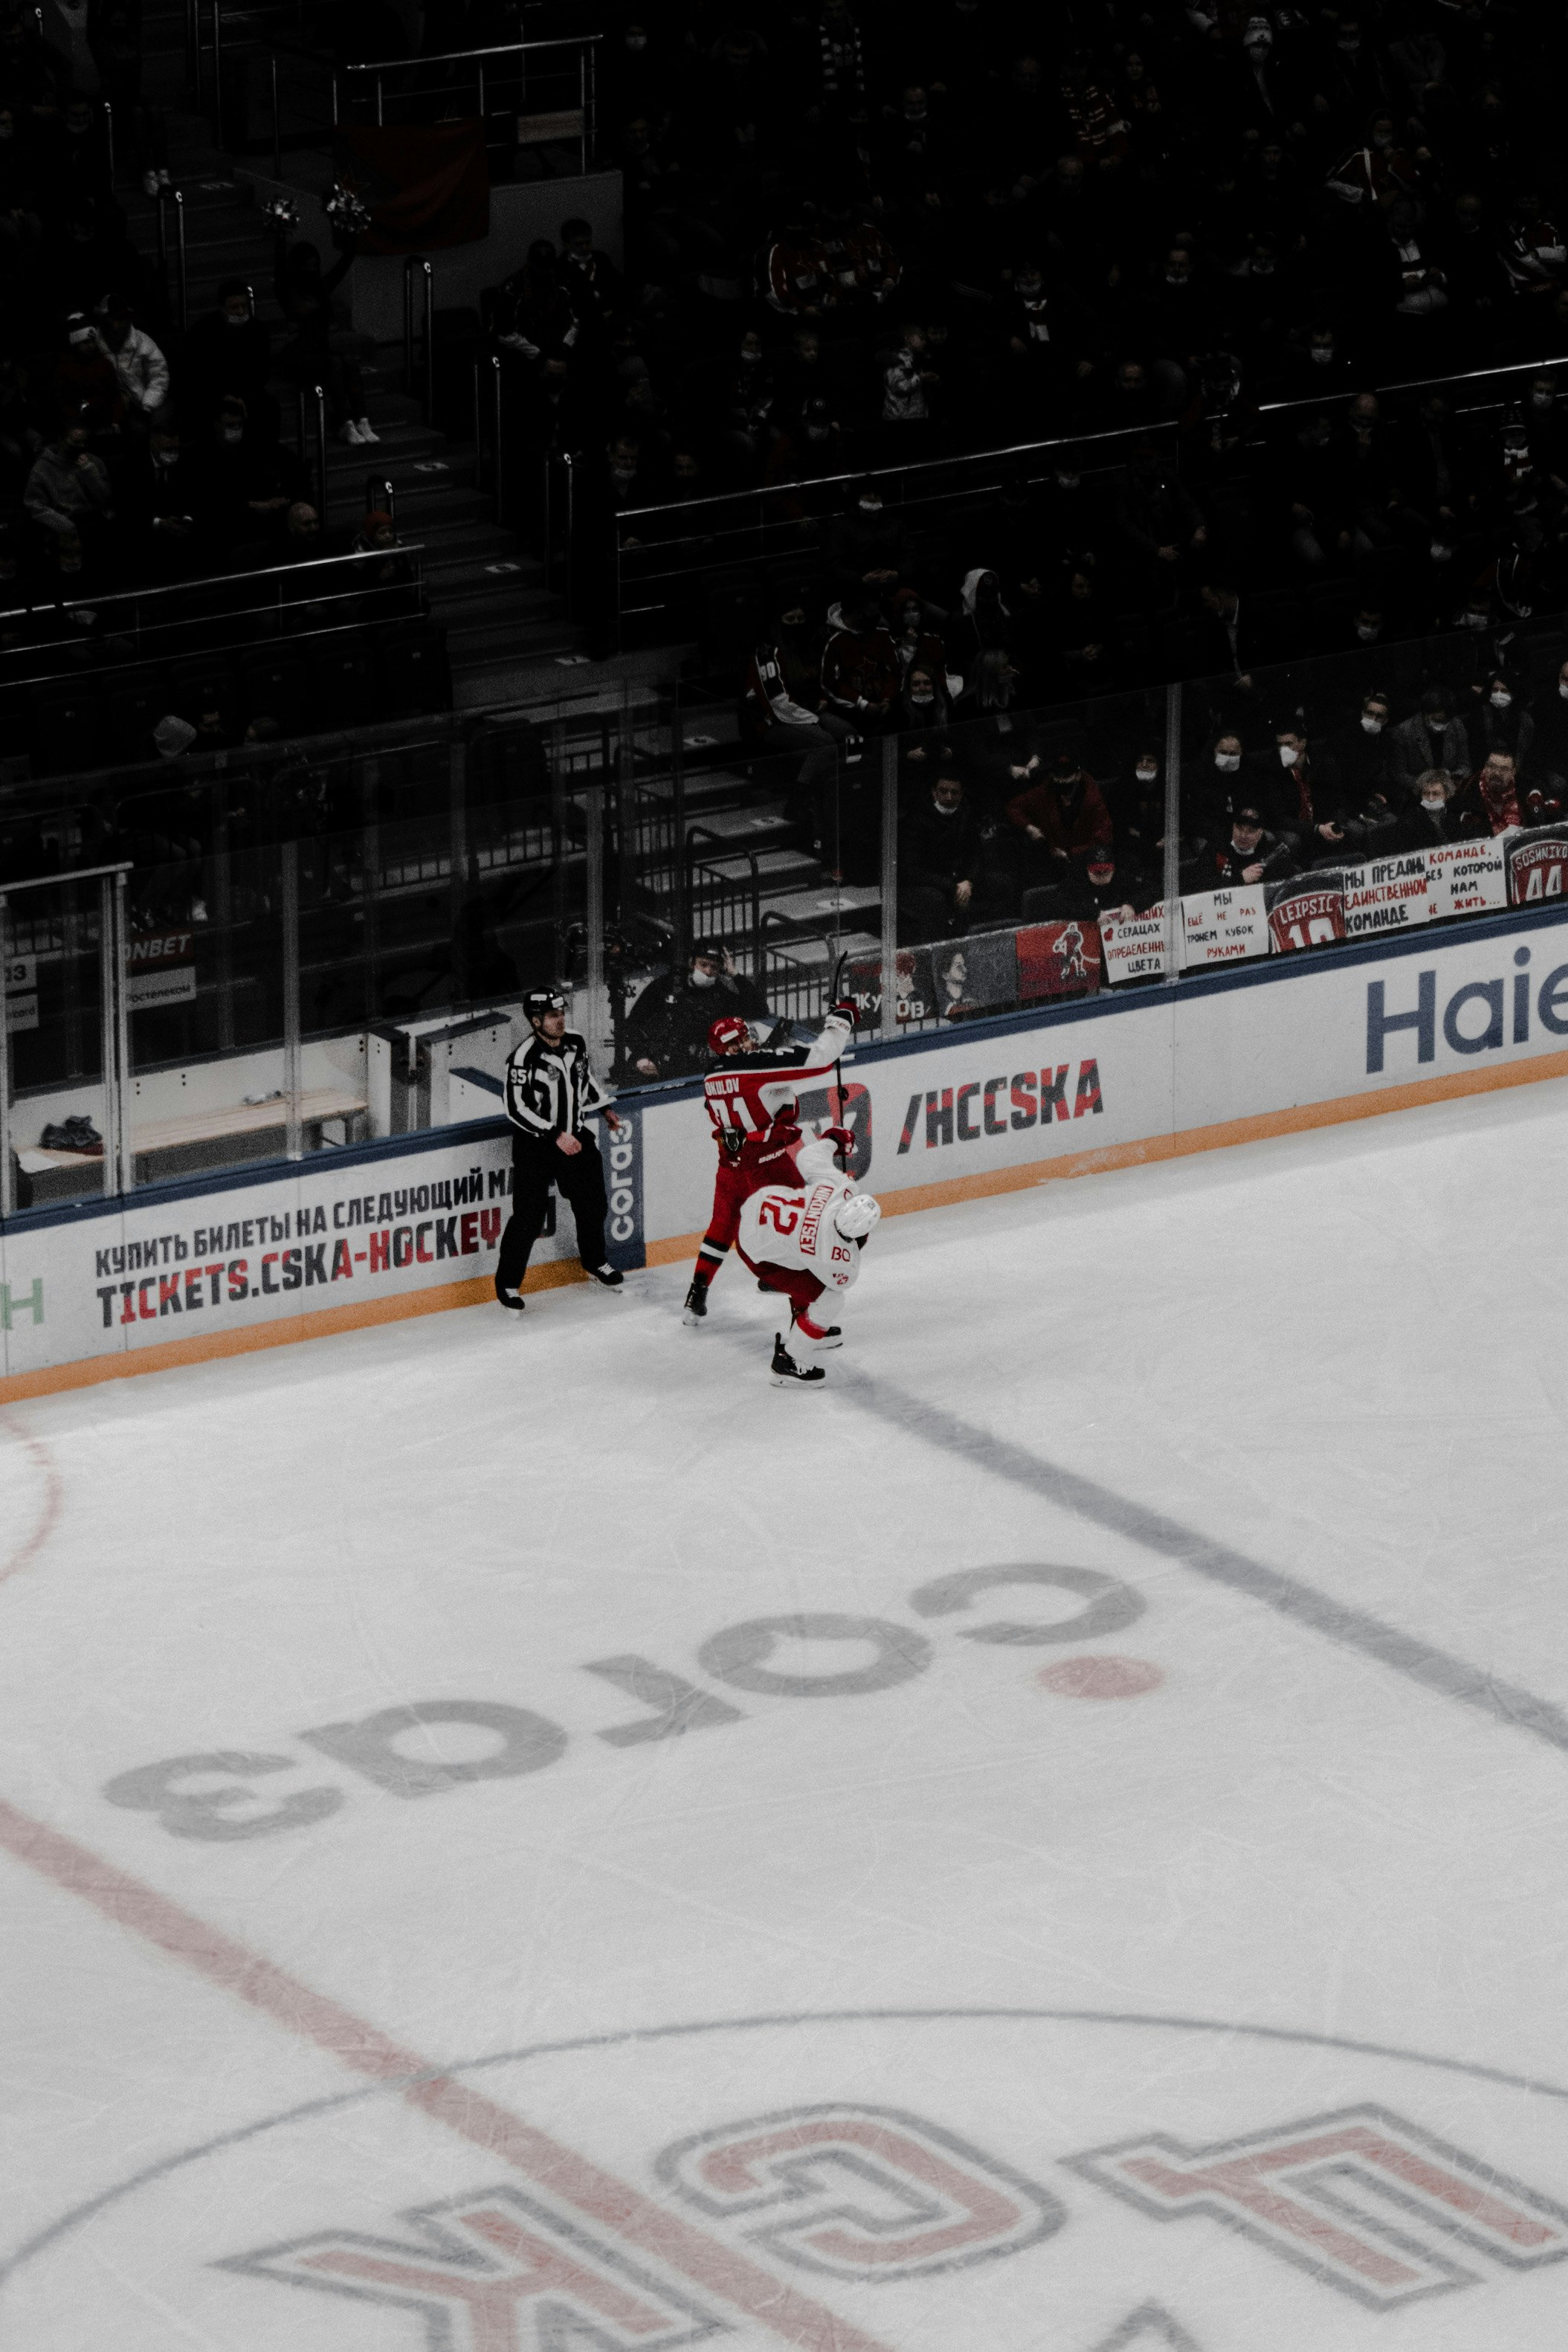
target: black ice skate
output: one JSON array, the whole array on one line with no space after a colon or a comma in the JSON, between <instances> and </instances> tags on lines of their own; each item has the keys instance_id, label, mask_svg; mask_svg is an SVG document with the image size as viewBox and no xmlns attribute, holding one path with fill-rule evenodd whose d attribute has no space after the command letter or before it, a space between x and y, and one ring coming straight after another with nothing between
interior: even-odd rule
<instances>
[{"instance_id":1,"label":"black ice skate","mask_svg":"<svg viewBox=\"0 0 1568 2352\"><path fill-rule=\"evenodd\" d=\"M526 1302L518 1291L501 1288L497 1284L497 1294L498 1302L505 1307L512 1311L520 1313L525 1310Z\"/></svg>"},{"instance_id":2,"label":"black ice skate","mask_svg":"<svg viewBox=\"0 0 1568 2352\"><path fill-rule=\"evenodd\" d=\"M623 1285L624 1274L606 1264L598 1267L586 1269L591 1280L607 1289L615 1290Z\"/></svg>"},{"instance_id":3,"label":"black ice skate","mask_svg":"<svg viewBox=\"0 0 1568 2352\"><path fill-rule=\"evenodd\" d=\"M689 1327L699 1327L707 1315L706 1284L693 1279L684 1303L683 1322Z\"/></svg>"},{"instance_id":4,"label":"black ice skate","mask_svg":"<svg viewBox=\"0 0 1568 2352\"><path fill-rule=\"evenodd\" d=\"M772 1383L782 1388L794 1384L814 1384L825 1381L825 1372L820 1365L804 1368L796 1363L785 1345L782 1335L776 1333L771 1371Z\"/></svg>"}]
</instances>

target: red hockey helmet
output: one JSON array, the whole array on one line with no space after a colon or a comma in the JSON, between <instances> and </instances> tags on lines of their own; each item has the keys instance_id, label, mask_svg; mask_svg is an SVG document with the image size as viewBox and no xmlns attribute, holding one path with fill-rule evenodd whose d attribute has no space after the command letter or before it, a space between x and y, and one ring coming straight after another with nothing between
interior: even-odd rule
<instances>
[{"instance_id":1,"label":"red hockey helmet","mask_svg":"<svg viewBox=\"0 0 1568 2352\"><path fill-rule=\"evenodd\" d=\"M723 1056L737 1045L751 1044L751 1034L748 1024L738 1015L731 1014L717 1018L710 1026L707 1037L708 1049L715 1056Z\"/></svg>"}]
</instances>

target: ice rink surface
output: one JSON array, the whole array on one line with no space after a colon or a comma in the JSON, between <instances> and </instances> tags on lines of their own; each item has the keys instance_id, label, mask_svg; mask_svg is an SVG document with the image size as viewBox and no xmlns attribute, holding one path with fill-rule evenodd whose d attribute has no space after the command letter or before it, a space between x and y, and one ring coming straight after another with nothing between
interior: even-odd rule
<instances>
[{"instance_id":1,"label":"ice rink surface","mask_svg":"<svg viewBox=\"0 0 1568 2352\"><path fill-rule=\"evenodd\" d=\"M873 1241L824 1394L777 1392L766 1379L771 1311L732 1262L700 1336L680 1328L681 1268L634 1276L623 1297L547 1291L518 1318L475 1309L27 1403L0 1422L0 2346L35 2352L591 2352L723 2340L741 2352L1559 2352L1568 2336L1568 2055L1563 2042L1568 1674L1563 1448L1568 1406L1567 1097L1552 1085L887 1222Z\"/></svg>"}]
</instances>

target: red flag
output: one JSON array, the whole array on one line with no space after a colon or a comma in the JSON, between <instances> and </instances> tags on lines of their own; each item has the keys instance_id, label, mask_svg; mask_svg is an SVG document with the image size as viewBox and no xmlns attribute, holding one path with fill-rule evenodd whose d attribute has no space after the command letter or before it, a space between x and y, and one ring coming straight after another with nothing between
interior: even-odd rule
<instances>
[{"instance_id":1,"label":"red flag","mask_svg":"<svg viewBox=\"0 0 1568 2352\"><path fill-rule=\"evenodd\" d=\"M484 123L477 119L423 127L348 126L335 133L335 163L341 183L357 193L371 210L371 224L359 248L367 255L402 254L452 247L485 239L489 230L489 180Z\"/></svg>"}]
</instances>

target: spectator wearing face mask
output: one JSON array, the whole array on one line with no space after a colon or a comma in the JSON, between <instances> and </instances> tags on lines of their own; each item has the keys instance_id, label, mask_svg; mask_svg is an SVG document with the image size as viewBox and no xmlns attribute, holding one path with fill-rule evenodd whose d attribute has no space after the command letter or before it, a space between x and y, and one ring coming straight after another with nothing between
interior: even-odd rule
<instances>
[{"instance_id":1,"label":"spectator wearing face mask","mask_svg":"<svg viewBox=\"0 0 1568 2352\"><path fill-rule=\"evenodd\" d=\"M1449 811L1457 790L1455 779L1443 770L1431 768L1416 779L1402 809L1393 847L1401 852L1416 852L1462 838L1459 825Z\"/></svg>"},{"instance_id":2,"label":"spectator wearing face mask","mask_svg":"<svg viewBox=\"0 0 1568 2352\"><path fill-rule=\"evenodd\" d=\"M1004 599L998 572L987 567L977 565L967 572L962 583L959 612L949 631L949 656L953 670L964 679L967 691L974 690L980 664L986 653L1009 651L1014 634L1010 608Z\"/></svg>"},{"instance_id":3,"label":"spectator wearing face mask","mask_svg":"<svg viewBox=\"0 0 1568 2352\"><path fill-rule=\"evenodd\" d=\"M183 457L180 436L171 423L153 425L143 446L127 472L125 485L126 525L133 541L138 575L156 583L189 577L198 570L204 546L196 523L203 498L203 486L195 471Z\"/></svg>"},{"instance_id":4,"label":"spectator wearing face mask","mask_svg":"<svg viewBox=\"0 0 1568 2352\"><path fill-rule=\"evenodd\" d=\"M1568 478L1568 409L1563 405L1556 378L1547 370L1531 379L1520 412L1531 463L1541 475Z\"/></svg>"},{"instance_id":5,"label":"spectator wearing face mask","mask_svg":"<svg viewBox=\"0 0 1568 2352\"><path fill-rule=\"evenodd\" d=\"M913 940L952 936L967 929L985 850L979 821L968 801L963 782L950 768L939 765L926 793L900 827L898 873L900 930Z\"/></svg>"},{"instance_id":6,"label":"spectator wearing face mask","mask_svg":"<svg viewBox=\"0 0 1568 2352\"><path fill-rule=\"evenodd\" d=\"M704 940L693 947L685 972L653 979L628 1013L623 1032L624 1059L639 1077L653 1079L685 1076L707 1065L707 1035L714 1021L727 1013L772 1027L772 1015L762 994L737 969L727 947L719 940Z\"/></svg>"},{"instance_id":7,"label":"spectator wearing face mask","mask_svg":"<svg viewBox=\"0 0 1568 2352\"><path fill-rule=\"evenodd\" d=\"M915 430L930 426L932 413L931 401L939 380L936 371L927 364L926 336L922 326L910 321L900 330L898 341L875 355L882 383L881 415L885 457L888 464L904 462L923 446L925 435Z\"/></svg>"},{"instance_id":8,"label":"spectator wearing face mask","mask_svg":"<svg viewBox=\"0 0 1568 2352\"><path fill-rule=\"evenodd\" d=\"M1354 357L1344 338L1332 320L1309 316L1291 318L1265 374L1266 388L1271 396L1288 401L1332 397L1351 388L1356 373Z\"/></svg>"},{"instance_id":9,"label":"spectator wearing face mask","mask_svg":"<svg viewBox=\"0 0 1568 2352\"><path fill-rule=\"evenodd\" d=\"M1278 725L1274 732L1277 770L1270 799L1278 830L1295 843L1298 858L1309 864L1343 841L1344 801L1338 763L1331 747L1309 737L1304 722L1297 717Z\"/></svg>"},{"instance_id":10,"label":"spectator wearing face mask","mask_svg":"<svg viewBox=\"0 0 1568 2352\"><path fill-rule=\"evenodd\" d=\"M116 371L89 319L76 311L65 322L65 344L56 362L51 388L57 413L77 419L87 426L94 446L110 448L118 439L126 407Z\"/></svg>"},{"instance_id":11,"label":"spectator wearing face mask","mask_svg":"<svg viewBox=\"0 0 1568 2352\"><path fill-rule=\"evenodd\" d=\"M827 536L824 551L831 590L836 597L860 602L869 594L883 598L909 577L910 553L907 537L895 514L885 511L881 489L874 481L865 481L852 495L848 510L834 522Z\"/></svg>"},{"instance_id":12,"label":"spectator wearing face mask","mask_svg":"<svg viewBox=\"0 0 1568 2352\"><path fill-rule=\"evenodd\" d=\"M821 681L823 635L810 623L804 590L786 589L774 627L755 646L744 675L740 710L742 739L765 753L799 754L803 761L788 799L792 822L810 838L818 830L814 796L831 781L837 746L855 740L855 729L846 718L823 707Z\"/></svg>"},{"instance_id":13,"label":"spectator wearing face mask","mask_svg":"<svg viewBox=\"0 0 1568 2352\"><path fill-rule=\"evenodd\" d=\"M586 333L601 337L624 301L624 280L610 256L595 247L591 224L576 216L560 225L559 279L579 324Z\"/></svg>"},{"instance_id":14,"label":"spectator wearing face mask","mask_svg":"<svg viewBox=\"0 0 1568 2352\"><path fill-rule=\"evenodd\" d=\"M1275 446L1269 468L1269 487L1279 511L1281 534L1298 565L1310 578L1348 560L1352 551L1350 519L1345 505L1345 487L1335 440L1334 420L1327 410L1319 411Z\"/></svg>"},{"instance_id":15,"label":"spectator wearing face mask","mask_svg":"<svg viewBox=\"0 0 1568 2352\"><path fill-rule=\"evenodd\" d=\"M134 323L130 304L121 298L112 298L106 306L97 331L98 344L115 372L123 405L123 421L130 432L147 433L162 423L170 399L171 375L168 361L152 338Z\"/></svg>"},{"instance_id":16,"label":"spectator wearing face mask","mask_svg":"<svg viewBox=\"0 0 1568 2352\"><path fill-rule=\"evenodd\" d=\"M1207 535L1203 512L1190 494L1172 476L1166 462L1151 446L1138 450L1118 482L1114 504L1115 521L1125 553L1130 585L1150 611L1174 609L1191 558L1205 546Z\"/></svg>"},{"instance_id":17,"label":"spectator wearing face mask","mask_svg":"<svg viewBox=\"0 0 1568 2352\"><path fill-rule=\"evenodd\" d=\"M1253 797L1254 786L1241 735L1227 728L1215 736L1207 758L1200 761L1198 774L1193 778L1190 790L1198 822L1205 831L1220 831L1239 802Z\"/></svg>"},{"instance_id":18,"label":"spectator wearing face mask","mask_svg":"<svg viewBox=\"0 0 1568 2352\"><path fill-rule=\"evenodd\" d=\"M1379 111L1368 118L1363 137L1336 161L1326 176L1327 192L1345 205L1366 211L1389 210L1397 200L1420 197L1424 175L1415 155L1399 144L1394 116Z\"/></svg>"},{"instance_id":19,"label":"spectator wearing face mask","mask_svg":"<svg viewBox=\"0 0 1568 2352\"><path fill-rule=\"evenodd\" d=\"M1485 681L1483 693L1469 717L1469 732L1475 756L1484 761L1492 751L1504 751L1513 758L1520 772L1530 763L1535 731L1532 716L1518 697L1512 680L1504 673L1493 671Z\"/></svg>"},{"instance_id":20,"label":"spectator wearing face mask","mask_svg":"<svg viewBox=\"0 0 1568 2352\"><path fill-rule=\"evenodd\" d=\"M1113 837L1113 819L1096 779L1089 773L1076 751L1063 747L1044 763L1036 753L1012 771L1013 781L1020 787L1007 803L1006 818L1028 846L1024 853L1027 864L1036 866L1065 863L1073 854L1097 844L1110 846Z\"/></svg>"},{"instance_id":21,"label":"spectator wearing face mask","mask_svg":"<svg viewBox=\"0 0 1568 2352\"><path fill-rule=\"evenodd\" d=\"M776 434L768 446L763 470L764 485L783 488L791 482L819 480L842 475L849 462L849 443L841 422L825 398L810 398L788 428ZM786 499L780 500L779 512L804 520L806 509L800 502Z\"/></svg>"},{"instance_id":22,"label":"spectator wearing face mask","mask_svg":"<svg viewBox=\"0 0 1568 2352\"><path fill-rule=\"evenodd\" d=\"M900 735L917 735L948 728L952 716L946 675L942 670L917 661L906 667L898 703ZM904 758L922 759L926 756L924 747L916 744L904 750Z\"/></svg>"},{"instance_id":23,"label":"spectator wearing face mask","mask_svg":"<svg viewBox=\"0 0 1568 2352\"><path fill-rule=\"evenodd\" d=\"M1453 696L1446 688L1433 688L1423 693L1420 711L1393 727L1390 748L1394 775L1408 786L1428 769L1442 768L1451 773L1469 774L1473 767L1466 722L1457 714Z\"/></svg>"},{"instance_id":24,"label":"spectator wearing face mask","mask_svg":"<svg viewBox=\"0 0 1568 2352\"><path fill-rule=\"evenodd\" d=\"M1511 302L1511 286L1487 219L1487 208L1480 194L1467 187L1454 200L1446 216L1439 216L1436 224L1437 247L1447 276L1458 331L1476 337L1487 336Z\"/></svg>"},{"instance_id":25,"label":"spectator wearing face mask","mask_svg":"<svg viewBox=\"0 0 1568 2352\"><path fill-rule=\"evenodd\" d=\"M1165 832L1164 751L1149 740L1135 749L1129 767L1124 768L1114 780L1103 782L1102 789L1113 820L1113 838L1131 866L1153 869L1160 864L1160 848Z\"/></svg>"},{"instance_id":26,"label":"spectator wearing face mask","mask_svg":"<svg viewBox=\"0 0 1568 2352\"><path fill-rule=\"evenodd\" d=\"M80 573L88 562L99 569L106 554L114 514L114 499L107 467L89 450L88 427L82 422L71 422L39 453L27 476L23 502L26 513L41 536L48 562L57 572L70 577Z\"/></svg>"},{"instance_id":27,"label":"spectator wearing face mask","mask_svg":"<svg viewBox=\"0 0 1568 2352\"><path fill-rule=\"evenodd\" d=\"M946 614L926 604L913 590L904 589L896 591L888 603L889 624L901 665L906 674L915 664L936 675L946 675L947 652L937 625L946 621Z\"/></svg>"},{"instance_id":28,"label":"spectator wearing face mask","mask_svg":"<svg viewBox=\"0 0 1568 2352\"><path fill-rule=\"evenodd\" d=\"M1405 788L1405 778L1396 773L1392 757L1391 730L1391 706L1386 695L1375 690L1364 697L1349 726L1342 730L1336 743L1346 797L1359 801L1370 793L1397 793Z\"/></svg>"},{"instance_id":29,"label":"spectator wearing face mask","mask_svg":"<svg viewBox=\"0 0 1568 2352\"><path fill-rule=\"evenodd\" d=\"M1114 615L1109 597L1101 591L1096 572L1085 564L1070 565L1061 587L1051 595L1045 640L1053 649L1065 674L1063 681L1069 695L1081 695L1102 691L1113 683L1115 673Z\"/></svg>"},{"instance_id":30,"label":"spectator wearing face mask","mask_svg":"<svg viewBox=\"0 0 1568 2352\"><path fill-rule=\"evenodd\" d=\"M1204 583L1198 599L1203 619L1197 652L1200 674L1232 677L1239 688L1249 690L1252 683L1252 629L1236 586L1227 580Z\"/></svg>"},{"instance_id":31,"label":"spectator wearing face mask","mask_svg":"<svg viewBox=\"0 0 1568 2352\"><path fill-rule=\"evenodd\" d=\"M230 394L199 434L193 429L181 436L182 469L198 487L195 509L198 538L214 562L227 562L241 550L258 549L282 536L288 509L304 492L303 468L297 456L254 425L245 401Z\"/></svg>"},{"instance_id":32,"label":"spectator wearing face mask","mask_svg":"<svg viewBox=\"0 0 1568 2352\"><path fill-rule=\"evenodd\" d=\"M219 286L214 310L196 321L186 337L180 357L179 401L183 415L198 433L208 425L227 394L244 400L248 413L260 418L270 407L265 385L270 370L270 336L267 327L255 316L249 290L244 281L230 278Z\"/></svg>"},{"instance_id":33,"label":"spectator wearing face mask","mask_svg":"<svg viewBox=\"0 0 1568 2352\"><path fill-rule=\"evenodd\" d=\"M841 625L829 638L822 655L821 709L844 722L856 733L884 732L894 724L903 676L893 637L879 619L875 607L868 604L844 608Z\"/></svg>"}]
</instances>

